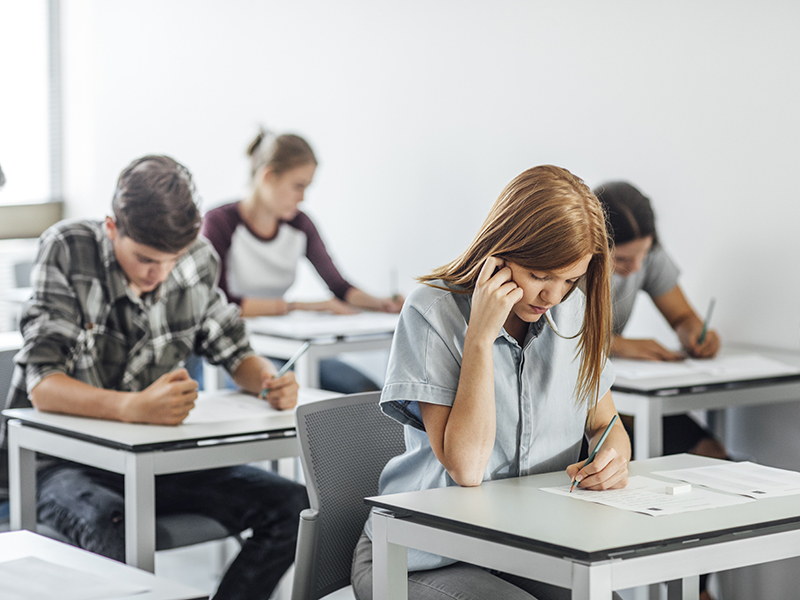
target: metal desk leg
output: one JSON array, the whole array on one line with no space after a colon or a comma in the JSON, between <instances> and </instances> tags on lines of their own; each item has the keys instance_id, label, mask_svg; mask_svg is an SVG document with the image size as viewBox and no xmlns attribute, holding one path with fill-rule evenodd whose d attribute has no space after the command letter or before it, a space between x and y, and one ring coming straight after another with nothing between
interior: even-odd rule
<instances>
[{"instance_id":1,"label":"metal desk leg","mask_svg":"<svg viewBox=\"0 0 800 600\"><path fill-rule=\"evenodd\" d=\"M393 518L373 511L373 597L388 600L408 600L407 548L388 542L388 534L387 529L388 521Z\"/></svg>"},{"instance_id":2,"label":"metal desk leg","mask_svg":"<svg viewBox=\"0 0 800 600\"><path fill-rule=\"evenodd\" d=\"M316 388L320 388L320 357L316 355L318 348L312 344L308 351L302 356L298 360L295 364L295 373L298 383L301 387Z\"/></svg>"},{"instance_id":3,"label":"metal desk leg","mask_svg":"<svg viewBox=\"0 0 800 600\"><path fill-rule=\"evenodd\" d=\"M577 563L573 563L573 571L572 600L612 600L612 595L611 572L610 563L604 563L591 566Z\"/></svg>"},{"instance_id":4,"label":"metal desk leg","mask_svg":"<svg viewBox=\"0 0 800 600\"><path fill-rule=\"evenodd\" d=\"M155 479L152 453L126 453L124 483L125 513L125 563L153 573L155 569Z\"/></svg>"},{"instance_id":5,"label":"metal desk leg","mask_svg":"<svg viewBox=\"0 0 800 600\"><path fill-rule=\"evenodd\" d=\"M668 600L699 600L699 576L690 576L679 580L671 581L667 583L667 594Z\"/></svg>"},{"instance_id":6,"label":"metal desk leg","mask_svg":"<svg viewBox=\"0 0 800 600\"><path fill-rule=\"evenodd\" d=\"M20 446L20 438L23 434L23 425L17 420L8 421L9 485L10 515L10 529L15 530L24 529L36 532L37 528L36 475L35 452Z\"/></svg>"},{"instance_id":7,"label":"metal desk leg","mask_svg":"<svg viewBox=\"0 0 800 600\"><path fill-rule=\"evenodd\" d=\"M648 398L638 403L637 409L634 415L634 459L639 460L661 456L663 448L662 415L661 398Z\"/></svg>"}]
</instances>

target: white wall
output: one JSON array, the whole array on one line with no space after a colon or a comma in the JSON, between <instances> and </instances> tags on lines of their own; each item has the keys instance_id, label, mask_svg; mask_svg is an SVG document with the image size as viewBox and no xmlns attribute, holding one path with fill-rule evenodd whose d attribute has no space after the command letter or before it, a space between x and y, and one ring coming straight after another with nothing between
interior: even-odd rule
<instances>
[{"instance_id":1,"label":"white wall","mask_svg":"<svg viewBox=\"0 0 800 600\"><path fill-rule=\"evenodd\" d=\"M213 1L209 0L64 1L65 180L70 216L102 216L107 210L117 173L133 158L144 153L169 153L193 170L207 208L243 193L247 180L246 146L259 124L306 135L321 162L305 208L316 220L345 274L370 292L389 293L391 268L399 270L402 292L413 288L412 278L455 257L471 239L503 185L526 167L546 162L565 166L594 186L610 178L629 178L655 201L662 239L683 269L682 285L701 313L712 295L718 299L713 322L725 341L751 342L797 349L800 320L798 161L800 154L800 4L784 0L642 1L430 0ZM637 320L642 330L659 329L651 313L640 307ZM798 422L797 406L778 418ZM306 279L297 293L311 292L315 285Z\"/></svg>"},{"instance_id":2,"label":"white wall","mask_svg":"<svg viewBox=\"0 0 800 600\"><path fill-rule=\"evenodd\" d=\"M795 181L800 133L800 35L800 5L785 1L647 2L429 1L277 1L143 0L119 2L65 1L66 183L71 216L103 215L106 211L118 172L133 158L144 153L168 153L191 167L207 208L242 193L248 177L244 150L259 123L307 136L322 163L305 203L347 276L373 293L389 292L391 266L398 268L404 292L413 286L412 278L454 257L471 238L503 185L525 167L548 162L566 166L593 186L611 178L628 178L654 199L664 241L683 268L683 285L700 312L716 296L715 324L726 340L758 342L798 347L800 277L794 261L800 254L798 194Z\"/></svg>"}]
</instances>

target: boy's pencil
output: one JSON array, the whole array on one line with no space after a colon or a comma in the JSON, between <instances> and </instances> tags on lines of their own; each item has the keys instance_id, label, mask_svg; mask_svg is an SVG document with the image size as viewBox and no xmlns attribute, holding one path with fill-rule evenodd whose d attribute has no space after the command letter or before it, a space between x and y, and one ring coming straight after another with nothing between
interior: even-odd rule
<instances>
[{"instance_id":1,"label":"boy's pencil","mask_svg":"<svg viewBox=\"0 0 800 600\"><path fill-rule=\"evenodd\" d=\"M597 444L587 459L582 468L586 466L592 462L600 449L617 419L619 415L615 414L607 426ZM577 479L573 479L570 488L570 493L572 492L577 483Z\"/></svg>"},{"instance_id":2,"label":"boy's pencil","mask_svg":"<svg viewBox=\"0 0 800 600\"><path fill-rule=\"evenodd\" d=\"M284 365L276 374L273 379L278 379L288 372L299 358L310 348L310 342L306 341L300 348ZM261 390L259 397L265 399L269 391L267 388Z\"/></svg>"}]
</instances>

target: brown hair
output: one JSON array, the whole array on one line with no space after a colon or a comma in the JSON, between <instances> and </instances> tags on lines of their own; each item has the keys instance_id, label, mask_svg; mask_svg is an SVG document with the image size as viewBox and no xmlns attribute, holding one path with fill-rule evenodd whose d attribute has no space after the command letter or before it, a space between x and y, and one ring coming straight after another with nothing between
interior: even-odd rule
<instances>
[{"instance_id":1,"label":"brown hair","mask_svg":"<svg viewBox=\"0 0 800 600\"><path fill-rule=\"evenodd\" d=\"M583 181L565 169L550 165L543 165L526 170L508 184L497 199L479 232L466 251L453 261L418 279L425 284L439 279L456 288L455 293L472 293L480 270L487 259L494 256L513 262L533 271L549 271L562 269L576 263L588 254L592 255L587 271L580 284L587 297L583 326L580 333L579 350L581 361L575 395L580 403L588 400L591 411L598 400L600 377L609 352L611 324L610 291L610 264L605 217L600 203Z\"/></svg>"},{"instance_id":2,"label":"brown hair","mask_svg":"<svg viewBox=\"0 0 800 600\"><path fill-rule=\"evenodd\" d=\"M247 148L247 154L251 160L251 177L254 177L260 168L269 167L275 174L280 175L297 167L309 164L318 164L312 148L302 137L292 134L276 135L261 129L256 137Z\"/></svg>"},{"instance_id":3,"label":"brown hair","mask_svg":"<svg viewBox=\"0 0 800 600\"><path fill-rule=\"evenodd\" d=\"M168 253L176 253L187 247L197 238L202 220L192 176L186 167L166 156L148 155L135 160L126 167L119 176L112 204L115 221L120 234L129 237L134 241Z\"/></svg>"}]
</instances>

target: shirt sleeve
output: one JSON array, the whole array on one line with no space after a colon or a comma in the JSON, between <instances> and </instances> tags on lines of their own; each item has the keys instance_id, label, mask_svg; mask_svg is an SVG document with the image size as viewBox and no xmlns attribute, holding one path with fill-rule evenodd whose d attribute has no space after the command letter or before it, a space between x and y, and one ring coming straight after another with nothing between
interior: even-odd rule
<instances>
[{"instance_id":1,"label":"shirt sleeve","mask_svg":"<svg viewBox=\"0 0 800 600\"><path fill-rule=\"evenodd\" d=\"M73 250L64 237L54 231L42 236L32 272L32 297L24 306L20 322L20 326L23 337L23 347L14 360L25 369L25 385L28 393L43 379L54 372L70 374L75 359L80 353L80 345L88 342L88 335L82 326L84 319L76 293L69 280L69 267ZM82 254L76 246L77 255Z\"/></svg>"},{"instance_id":2,"label":"shirt sleeve","mask_svg":"<svg viewBox=\"0 0 800 600\"><path fill-rule=\"evenodd\" d=\"M209 240L219 256L219 287L230 301L240 306L244 298L231 294L228 284L228 258L234 232L239 222L238 215L238 202L210 210L204 217L201 233L205 238Z\"/></svg>"},{"instance_id":3,"label":"shirt sleeve","mask_svg":"<svg viewBox=\"0 0 800 600\"><path fill-rule=\"evenodd\" d=\"M205 357L211 364L221 365L232 375L243 360L254 353L250 345L244 322L240 316L240 309L236 304L230 303L216 283L216 275L219 263L217 257L208 249L208 271L202 275L202 284L209 286L208 302L201 317L202 321L196 335L196 351Z\"/></svg>"},{"instance_id":4,"label":"shirt sleeve","mask_svg":"<svg viewBox=\"0 0 800 600\"><path fill-rule=\"evenodd\" d=\"M340 273L333 262L315 225L307 215L301 212L290 224L305 233L307 240L306 256L333 294L340 300L344 300L346 293L353 287Z\"/></svg>"},{"instance_id":5,"label":"shirt sleeve","mask_svg":"<svg viewBox=\"0 0 800 600\"><path fill-rule=\"evenodd\" d=\"M452 406L456 396L460 375L463 350L463 337L460 326L448 327L446 321L438 318L438 309L448 302L449 292L444 292L432 306L423 312L411 298L404 305L393 340L386 382L381 399L381 407L384 413L403 424L409 425L417 429L424 430L417 402L423 402L447 406ZM462 317L457 310L446 315L455 321ZM455 335L446 335L452 329Z\"/></svg>"},{"instance_id":6,"label":"shirt sleeve","mask_svg":"<svg viewBox=\"0 0 800 600\"><path fill-rule=\"evenodd\" d=\"M642 288L650 297L654 299L665 294L673 289L678 283L679 270L676 264L660 245L653 248L646 258L645 275Z\"/></svg>"}]
</instances>

